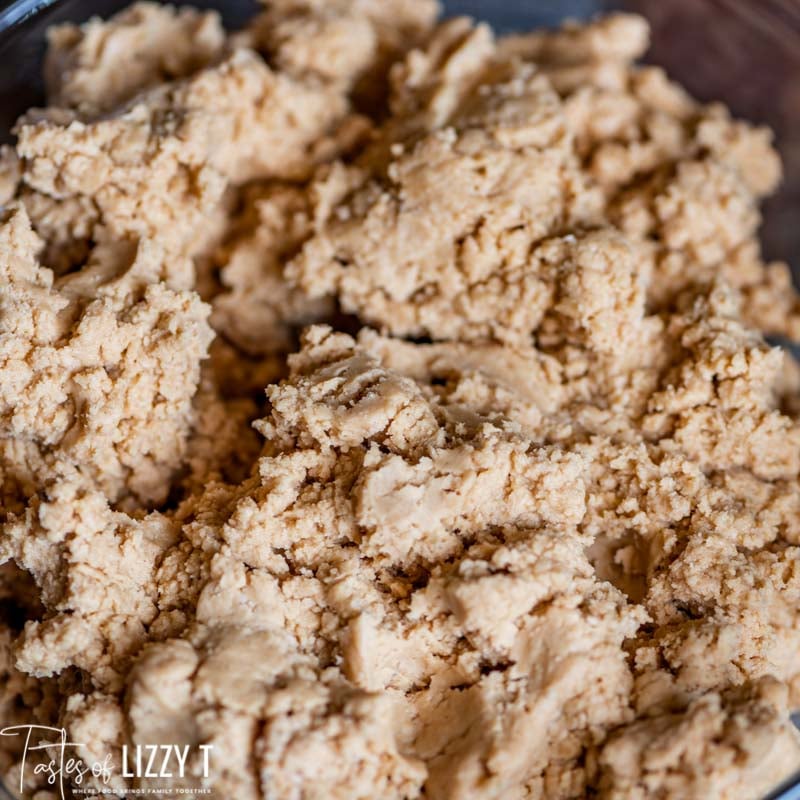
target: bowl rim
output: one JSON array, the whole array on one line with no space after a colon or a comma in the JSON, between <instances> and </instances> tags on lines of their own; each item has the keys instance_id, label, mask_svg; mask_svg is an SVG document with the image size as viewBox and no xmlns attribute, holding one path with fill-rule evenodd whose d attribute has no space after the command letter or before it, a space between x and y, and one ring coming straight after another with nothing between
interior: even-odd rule
<instances>
[{"instance_id":1,"label":"bowl rim","mask_svg":"<svg viewBox=\"0 0 800 800\"><path fill-rule=\"evenodd\" d=\"M57 4L61 0L11 0L10 2L0 3L0 33L6 32L27 20L52 6Z\"/></svg>"}]
</instances>

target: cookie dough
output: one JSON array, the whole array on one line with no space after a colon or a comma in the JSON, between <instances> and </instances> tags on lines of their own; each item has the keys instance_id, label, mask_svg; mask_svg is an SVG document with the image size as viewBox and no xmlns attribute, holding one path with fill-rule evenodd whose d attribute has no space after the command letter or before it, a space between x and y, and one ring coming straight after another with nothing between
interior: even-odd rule
<instances>
[{"instance_id":1,"label":"cookie dough","mask_svg":"<svg viewBox=\"0 0 800 800\"><path fill-rule=\"evenodd\" d=\"M756 800L800 767L800 735L789 719L800 703L800 367L764 336L800 337L800 307L786 264L764 264L758 245L759 203L781 179L769 133L692 99L657 68L637 64L649 38L645 21L625 14L507 38L465 18L438 22L432 2L271 0L243 31L225 32L215 14L140 2L110 19L54 29L46 62L48 105L19 120L16 146L0 152L0 608L0 723L63 727L86 764L107 760L109 774L85 776L80 788L226 800L598 798ZM0 764L7 784L41 800L58 798L13 737L0 737ZM189 748L181 776L126 775L130 751L158 745Z\"/></svg>"}]
</instances>

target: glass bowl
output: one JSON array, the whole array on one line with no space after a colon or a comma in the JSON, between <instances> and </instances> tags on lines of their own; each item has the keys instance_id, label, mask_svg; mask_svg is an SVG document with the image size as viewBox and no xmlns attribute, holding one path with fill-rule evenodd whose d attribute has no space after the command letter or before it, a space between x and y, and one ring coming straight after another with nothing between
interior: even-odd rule
<instances>
[{"instance_id":1,"label":"glass bowl","mask_svg":"<svg viewBox=\"0 0 800 800\"><path fill-rule=\"evenodd\" d=\"M788 261L800 285L800 155L800 2L794 0L583 0L442 0L446 16L464 14L488 21L499 32L504 33L560 24L566 18L585 19L604 11L619 9L641 13L649 19L652 29L652 44L647 60L660 65L701 100L722 100L739 116L773 127L784 164L785 176L779 192L765 204L762 241L766 258ZM129 5L133 0L0 0L0 144L12 141L11 127L22 112L45 101L41 72L46 28L60 22L82 22L95 15L107 17ZM227 28L238 28L259 9L256 0L173 0L177 3L219 10ZM763 800L800 800L800 774L776 789ZM0 784L0 800L13 800L14 796Z\"/></svg>"}]
</instances>

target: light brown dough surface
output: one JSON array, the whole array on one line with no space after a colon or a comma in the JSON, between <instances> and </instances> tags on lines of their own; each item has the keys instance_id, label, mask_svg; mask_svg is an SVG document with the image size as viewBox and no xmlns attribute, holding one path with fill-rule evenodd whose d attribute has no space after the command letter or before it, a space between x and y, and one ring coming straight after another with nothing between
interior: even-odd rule
<instances>
[{"instance_id":1,"label":"light brown dough surface","mask_svg":"<svg viewBox=\"0 0 800 800\"><path fill-rule=\"evenodd\" d=\"M167 80L185 76L221 57L225 44L226 35L217 12L201 12L188 7L177 9L156 3L139 2L115 16L115 23L110 25L96 17L81 27L69 23L51 28L48 35L48 52L45 67L49 104L91 112L109 111L128 100L138 92Z\"/></svg>"},{"instance_id":2,"label":"light brown dough surface","mask_svg":"<svg viewBox=\"0 0 800 800\"><path fill-rule=\"evenodd\" d=\"M58 279L35 261L40 244L22 207L11 207L0 229L0 335L0 439L3 455L2 493L5 512L12 510L17 494L30 495L57 475L97 484L113 503L127 496L146 502L164 502L171 474L180 463L191 421L192 401L200 376L200 363L213 336L207 321L208 309L193 292L169 288L170 255L161 251L153 241L99 243L85 269Z\"/></svg>"},{"instance_id":3,"label":"light brown dough surface","mask_svg":"<svg viewBox=\"0 0 800 800\"><path fill-rule=\"evenodd\" d=\"M20 119L17 145L0 153L0 724L63 726L86 763L110 758L111 776L85 778L83 788L243 800L579 800L757 800L800 766L800 736L789 718L800 706L800 369L789 352L769 345L764 335L800 336L800 308L786 264L765 264L758 248L759 203L781 179L769 133L692 99L657 68L636 64L647 48L648 26L636 16L612 15L588 24L498 38L484 25L461 19L439 22L429 0L271 0L243 31L225 32L216 14L141 2L108 20L54 29L47 58L48 106ZM186 772L181 778L124 778L123 746L188 745ZM1 774L38 800L58 797L22 758L19 742L0 737ZM212 749L211 772L204 773L201 745Z\"/></svg>"},{"instance_id":4,"label":"light brown dough surface","mask_svg":"<svg viewBox=\"0 0 800 800\"><path fill-rule=\"evenodd\" d=\"M393 73L392 117L379 129L377 142L363 155L356 172L360 184L289 268L288 275L312 295L335 291L346 310L397 335L429 336L435 339L529 338L554 302L555 275L538 250L546 238L611 223L640 250L639 270L652 308L660 308L689 283L720 274L745 294L744 314L767 332L797 335L797 309L786 265L761 263L755 233L759 220L757 199L775 189L781 169L767 132L733 120L721 106L699 107L657 69L630 63L646 48L647 30L640 19L612 16L589 28L495 41L489 29L456 19L439 27L425 52L414 52Z\"/></svg>"}]
</instances>

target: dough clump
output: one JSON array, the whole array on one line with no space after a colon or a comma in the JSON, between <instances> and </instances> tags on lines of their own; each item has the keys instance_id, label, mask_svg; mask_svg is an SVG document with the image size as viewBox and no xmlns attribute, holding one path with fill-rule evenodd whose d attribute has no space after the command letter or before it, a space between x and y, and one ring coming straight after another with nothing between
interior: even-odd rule
<instances>
[{"instance_id":1,"label":"dough clump","mask_svg":"<svg viewBox=\"0 0 800 800\"><path fill-rule=\"evenodd\" d=\"M800 338L800 306L786 264L763 262L757 237L760 201L775 189L782 169L767 131L733 119L723 106L697 103L656 68L636 63L647 47L647 25L630 14L503 38L467 19L438 21L429 0L270 0L244 29L229 34L217 14L140 2L112 18L51 30L45 69L49 103L18 121L16 146L0 151L0 562L0 723L63 727L83 762L110 764L107 775L85 775L81 789L249 800L599 798L758 800L800 764L800 736L790 720L800 703L800 370L789 352L768 344L765 335ZM7 784L41 800L58 797L12 737L0 737L0 765ZM126 753L151 744L189 748L180 777L125 776Z\"/></svg>"}]
</instances>

